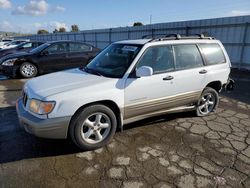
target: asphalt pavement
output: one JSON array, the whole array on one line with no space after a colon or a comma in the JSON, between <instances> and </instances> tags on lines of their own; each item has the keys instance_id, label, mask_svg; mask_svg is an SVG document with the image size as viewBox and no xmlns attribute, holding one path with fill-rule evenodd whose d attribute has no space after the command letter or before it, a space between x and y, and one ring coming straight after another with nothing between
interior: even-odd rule
<instances>
[{"instance_id":1,"label":"asphalt pavement","mask_svg":"<svg viewBox=\"0 0 250 188\"><path fill-rule=\"evenodd\" d=\"M155 117L127 125L123 132L117 132L114 138L106 147L93 151L81 151L69 140L54 140L37 138L23 131L19 126L17 116L14 105L16 100L21 94L22 85L28 80L10 79L0 81L0 187L108 187L124 187L128 188L145 187L191 187L250 187L250 78L249 73L234 71L232 75L236 80L236 87L234 92L222 94L218 111L204 118L195 117L193 113L180 113Z\"/></svg>"}]
</instances>

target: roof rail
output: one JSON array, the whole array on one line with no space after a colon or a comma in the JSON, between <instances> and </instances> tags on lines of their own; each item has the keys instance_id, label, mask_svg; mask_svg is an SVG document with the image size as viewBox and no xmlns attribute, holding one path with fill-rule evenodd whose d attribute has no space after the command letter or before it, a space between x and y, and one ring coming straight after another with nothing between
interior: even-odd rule
<instances>
[{"instance_id":1,"label":"roof rail","mask_svg":"<svg viewBox=\"0 0 250 188\"><path fill-rule=\"evenodd\" d=\"M165 37L159 37L157 38L158 37L154 38L153 36L149 42L161 41L168 40L178 40L193 39L204 39L213 40L216 38L212 37L207 37L202 34L192 34L187 36L179 34L169 34L167 35L163 36Z\"/></svg>"},{"instance_id":2,"label":"roof rail","mask_svg":"<svg viewBox=\"0 0 250 188\"><path fill-rule=\"evenodd\" d=\"M164 34L152 34L144 35L143 34L142 39L147 39L149 36L151 40L153 38L156 36L160 36L165 37L166 36L165 32Z\"/></svg>"}]
</instances>

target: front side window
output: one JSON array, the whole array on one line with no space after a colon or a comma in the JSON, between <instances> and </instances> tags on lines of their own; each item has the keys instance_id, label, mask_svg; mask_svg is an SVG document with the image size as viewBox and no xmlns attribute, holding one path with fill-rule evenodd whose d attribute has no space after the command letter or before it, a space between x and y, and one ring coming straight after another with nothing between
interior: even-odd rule
<instances>
[{"instance_id":1,"label":"front side window","mask_svg":"<svg viewBox=\"0 0 250 188\"><path fill-rule=\"evenodd\" d=\"M91 50L91 47L87 45L79 43L71 43L70 42L69 47L70 52L87 52Z\"/></svg>"},{"instance_id":2,"label":"front side window","mask_svg":"<svg viewBox=\"0 0 250 188\"><path fill-rule=\"evenodd\" d=\"M32 53L36 53L41 52L45 49L49 47L51 44L49 43L46 43L42 44L39 46L35 48L30 51Z\"/></svg>"},{"instance_id":3,"label":"front side window","mask_svg":"<svg viewBox=\"0 0 250 188\"><path fill-rule=\"evenodd\" d=\"M174 61L173 56L172 47L168 45L169 46L157 46L148 48L143 55L139 61L136 67L138 68L142 66L148 66L152 68L153 69L153 73L155 74L169 71L174 70Z\"/></svg>"},{"instance_id":4,"label":"front side window","mask_svg":"<svg viewBox=\"0 0 250 188\"><path fill-rule=\"evenodd\" d=\"M205 57L206 61L207 64L209 65L213 65L222 63L226 62L224 54L221 48L218 44L199 44L199 46L201 49Z\"/></svg>"},{"instance_id":5,"label":"front side window","mask_svg":"<svg viewBox=\"0 0 250 188\"><path fill-rule=\"evenodd\" d=\"M111 44L98 55L86 66L85 70L88 72L108 77L118 78L122 78L122 77L125 73L132 62L141 49L142 45L124 44Z\"/></svg>"},{"instance_id":6,"label":"front side window","mask_svg":"<svg viewBox=\"0 0 250 188\"><path fill-rule=\"evenodd\" d=\"M44 43L34 42L33 41L32 46L33 48L37 47L43 44Z\"/></svg>"},{"instance_id":7,"label":"front side window","mask_svg":"<svg viewBox=\"0 0 250 188\"><path fill-rule=\"evenodd\" d=\"M52 54L65 53L67 50L67 43L59 43L52 45L45 50L48 52L48 54Z\"/></svg>"},{"instance_id":8,"label":"front side window","mask_svg":"<svg viewBox=\"0 0 250 188\"><path fill-rule=\"evenodd\" d=\"M177 70L194 68L203 66L203 61L199 51L196 45L192 44L181 44L179 45L175 45L173 46L175 54L176 66L176 68Z\"/></svg>"}]
</instances>

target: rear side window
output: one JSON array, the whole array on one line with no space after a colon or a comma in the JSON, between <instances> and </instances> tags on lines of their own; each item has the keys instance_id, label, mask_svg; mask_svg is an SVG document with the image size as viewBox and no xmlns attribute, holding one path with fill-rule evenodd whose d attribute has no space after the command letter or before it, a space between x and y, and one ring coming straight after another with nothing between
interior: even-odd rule
<instances>
[{"instance_id":1,"label":"rear side window","mask_svg":"<svg viewBox=\"0 0 250 188\"><path fill-rule=\"evenodd\" d=\"M177 70L194 68L203 66L203 61L201 57L200 53L196 45L194 44L183 44L179 45L175 45L173 46L175 54L176 66L176 68Z\"/></svg>"},{"instance_id":2,"label":"rear side window","mask_svg":"<svg viewBox=\"0 0 250 188\"><path fill-rule=\"evenodd\" d=\"M224 54L221 48L218 44L199 44L199 46L201 49L205 57L206 61L208 65L212 65L224 63L226 62Z\"/></svg>"},{"instance_id":3,"label":"rear side window","mask_svg":"<svg viewBox=\"0 0 250 188\"><path fill-rule=\"evenodd\" d=\"M49 54L53 54L64 53L66 52L66 49L67 43L58 43L54 44L48 47L46 50Z\"/></svg>"},{"instance_id":4,"label":"rear side window","mask_svg":"<svg viewBox=\"0 0 250 188\"><path fill-rule=\"evenodd\" d=\"M79 43L70 43L69 46L70 52L87 52L91 50L91 47L87 45Z\"/></svg>"}]
</instances>

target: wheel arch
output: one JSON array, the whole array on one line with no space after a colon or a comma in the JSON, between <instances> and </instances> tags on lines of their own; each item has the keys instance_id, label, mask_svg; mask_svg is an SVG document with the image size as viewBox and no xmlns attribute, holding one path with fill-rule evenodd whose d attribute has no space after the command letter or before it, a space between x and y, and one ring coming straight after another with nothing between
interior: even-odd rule
<instances>
[{"instance_id":1,"label":"wheel arch","mask_svg":"<svg viewBox=\"0 0 250 188\"><path fill-rule=\"evenodd\" d=\"M70 126L76 116L78 116L81 111L85 108L89 106L96 105L103 105L109 107L114 113L117 119L117 129L122 129L122 125L123 125L122 121L121 111L117 104L114 101L110 100L100 100L102 101L97 101L85 104L79 108L78 108L74 114L71 118L69 125ZM68 129L67 138L70 134L69 133L70 129L69 127Z\"/></svg>"},{"instance_id":2,"label":"wheel arch","mask_svg":"<svg viewBox=\"0 0 250 188\"><path fill-rule=\"evenodd\" d=\"M222 84L221 81L214 81L209 83L205 86L208 87L215 89L217 92L220 92L222 88Z\"/></svg>"}]
</instances>

